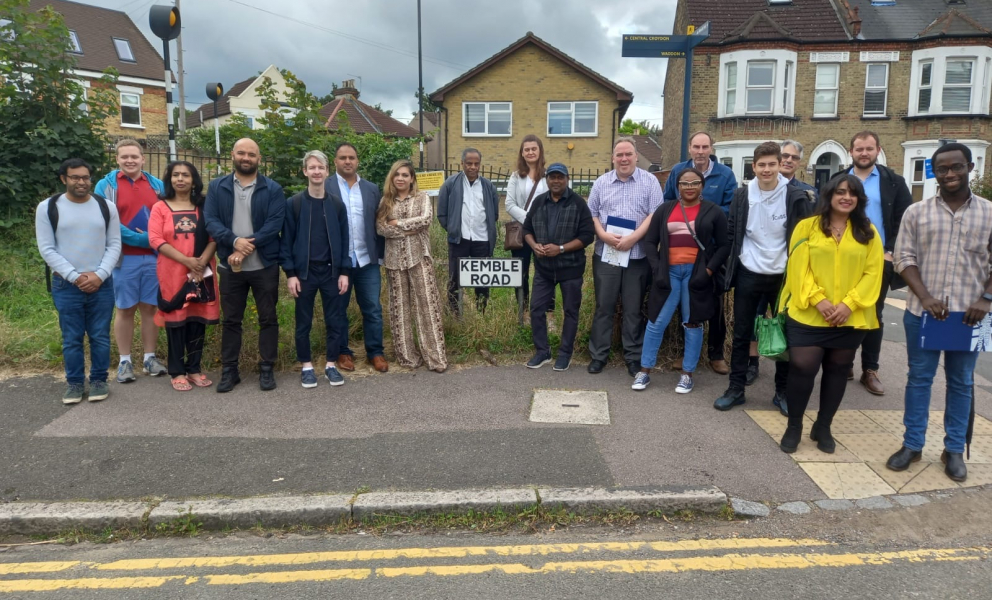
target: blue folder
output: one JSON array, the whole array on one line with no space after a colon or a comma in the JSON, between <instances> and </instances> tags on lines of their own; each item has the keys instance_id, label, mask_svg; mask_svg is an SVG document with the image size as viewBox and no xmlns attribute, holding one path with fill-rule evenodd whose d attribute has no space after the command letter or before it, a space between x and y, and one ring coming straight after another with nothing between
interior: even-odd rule
<instances>
[{"instance_id":1,"label":"blue folder","mask_svg":"<svg viewBox=\"0 0 992 600\"><path fill-rule=\"evenodd\" d=\"M974 327L968 326L963 322L964 312L951 312L945 320L941 321L924 311L920 329L921 347L928 350L953 351L976 351L985 352L992 351L992 312L988 315Z\"/></svg>"}]
</instances>

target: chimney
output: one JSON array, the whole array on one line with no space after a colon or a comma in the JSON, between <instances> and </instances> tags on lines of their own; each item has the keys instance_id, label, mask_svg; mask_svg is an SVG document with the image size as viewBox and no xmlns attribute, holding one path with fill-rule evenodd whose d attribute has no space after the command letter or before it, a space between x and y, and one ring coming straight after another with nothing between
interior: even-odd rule
<instances>
[{"instance_id":1,"label":"chimney","mask_svg":"<svg viewBox=\"0 0 992 600\"><path fill-rule=\"evenodd\" d=\"M343 80L341 87L339 87L333 91L333 95L335 98L345 96L357 101L360 94L358 90L355 86L355 80L353 79Z\"/></svg>"},{"instance_id":2,"label":"chimney","mask_svg":"<svg viewBox=\"0 0 992 600\"><path fill-rule=\"evenodd\" d=\"M852 33L854 37L859 37L861 33L862 21L859 16L859 7L855 6L853 9L853 17L850 21L852 28Z\"/></svg>"}]
</instances>

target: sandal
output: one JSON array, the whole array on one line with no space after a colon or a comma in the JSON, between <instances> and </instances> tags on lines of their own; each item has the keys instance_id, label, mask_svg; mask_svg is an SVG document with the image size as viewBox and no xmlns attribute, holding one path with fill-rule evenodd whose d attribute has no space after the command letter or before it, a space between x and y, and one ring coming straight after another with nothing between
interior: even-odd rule
<instances>
[{"instance_id":1,"label":"sandal","mask_svg":"<svg viewBox=\"0 0 992 600\"><path fill-rule=\"evenodd\" d=\"M198 387L209 387L214 383L201 373L187 375L189 376L186 378L194 385Z\"/></svg>"},{"instance_id":2,"label":"sandal","mask_svg":"<svg viewBox=\"0 0 992 600\"><path fill-rule=\"evenodd\" d=\"M174 390L179 391L188 391L192 390L192 386L185 376L181 376L172 379L171 383Z\"/></svg>"}]
</instances>

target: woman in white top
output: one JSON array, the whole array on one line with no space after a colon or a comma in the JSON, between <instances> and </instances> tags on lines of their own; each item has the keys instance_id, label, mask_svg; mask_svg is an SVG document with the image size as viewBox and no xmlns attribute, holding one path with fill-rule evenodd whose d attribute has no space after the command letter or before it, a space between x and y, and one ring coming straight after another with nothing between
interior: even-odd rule
<instances>
[{"instance_id":1,"label":"woman in white top","mask_svg":"<svg viewBox=\"0 0 992 600\"><path fill-rule=\"evenodd\" d=\"M512 174L507 184L505 202L506 212L517 222L523 224L534 198L548 191L545 175L545 161L543 145L537 135L529 134L523 138L518 155L517 168ZM532 251L526 242L521 249L511 250L512 257L522 259L524 306L529 306L529 275Z\"/></svg>"}]
</instances>

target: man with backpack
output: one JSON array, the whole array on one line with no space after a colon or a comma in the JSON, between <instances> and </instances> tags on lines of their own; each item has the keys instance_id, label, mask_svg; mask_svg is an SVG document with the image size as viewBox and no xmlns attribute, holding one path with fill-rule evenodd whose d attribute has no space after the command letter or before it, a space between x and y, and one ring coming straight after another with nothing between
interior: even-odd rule
<instances>
[{"instance_id":1,"label":"man with backpack","mask_svg":"<svg viewBox=\"0 0 992 600\"><path fill-rule=\"evenodd\" d=\"M82 159L72 158L63 162L59 170L60 179L66 187L65 194L56 194L39 204L36 214L36 235L39 251L52 273L50 287L54 303L58 313L63 342L63 356L67 385L62 401L65 405L78 404L86 395L91 402L106 399L109 393L107 380L110 357L110 324L114 309L113 281L111 275L121 253L120 223L116 208L101 197L90 194L92 168ZM91 362L88 392L86 391L84 339L89 336Z\"/></svg>"}]
</instances>

